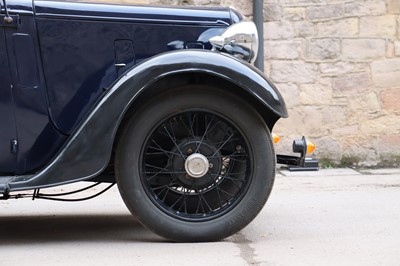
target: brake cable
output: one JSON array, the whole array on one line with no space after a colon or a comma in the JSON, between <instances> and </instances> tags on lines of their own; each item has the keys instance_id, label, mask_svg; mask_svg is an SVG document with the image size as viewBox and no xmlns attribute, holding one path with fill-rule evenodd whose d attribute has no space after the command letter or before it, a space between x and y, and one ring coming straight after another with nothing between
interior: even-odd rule
<instances>
[{"instance_id":1,"label":"brake cable","mask_svg":"<svg viewBox=\"0 0 400 266\"><path fill-rule=\"evenodd\" d=\"M59 198L60 196L64 196L71 195L84 191L88 190L101 184L103 182L99 182L94 184L93 184L84 188L68 192L63 193L49 194L40 193L40 189L34 189L34 190L33 194L24 194L10 195L9 198L15 199L26 198L32 197L32 200L38 199L41 199L57 201L72 202L83 201L91 199L96 197L99 196L107 191L116 184L112 183L104 189L97 193L93 195L87 197L72 199L63 198Z\"/></svg>"}]
</instances>

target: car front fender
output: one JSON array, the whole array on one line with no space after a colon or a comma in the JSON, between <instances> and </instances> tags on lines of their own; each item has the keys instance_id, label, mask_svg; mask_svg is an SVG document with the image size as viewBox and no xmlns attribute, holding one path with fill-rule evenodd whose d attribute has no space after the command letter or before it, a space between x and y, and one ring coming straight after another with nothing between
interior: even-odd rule
<instances>
[{"instance_id":1,"label":"car front fender","mask_svg":"<svg viewBox=\"0 0 400 266\"><path fill-rule=\"evenodd\" d=\"M251 95L267 109L277 117L287 117L286 107L282 97L278 91L261 72L251 65L231 56L202 50L184 50L170 52L153 57L133 67L123 75L108 88L104 95L71 135L55 157L47 166L34 175L15 177L9 185L11 191L48 187L89 179L101 173L108 165L111 155L115 137L124 115L134 101L153 84L162 78L181 73L203 73L221 78L235 84Z\"/></svg>"}]
</instances>

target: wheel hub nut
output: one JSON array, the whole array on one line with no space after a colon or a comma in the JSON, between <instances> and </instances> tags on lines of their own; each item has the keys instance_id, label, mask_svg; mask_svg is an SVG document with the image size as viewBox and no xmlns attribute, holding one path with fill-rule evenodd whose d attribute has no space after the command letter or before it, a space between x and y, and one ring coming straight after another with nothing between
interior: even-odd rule
<instances>
[{"instance_id":1,"label":"wheel hub nut","mask_svg":"<svg viewBox=\"0 0 400 266\"><path fill-rule=\"evenodd\" d=\"M210 167L208 159L203 155L199 153L194 153L187 158L185 162L185 169L188 175L194 178L200 178L204 176L208 171L209 167Z\"/></svg>"}]
</instances>

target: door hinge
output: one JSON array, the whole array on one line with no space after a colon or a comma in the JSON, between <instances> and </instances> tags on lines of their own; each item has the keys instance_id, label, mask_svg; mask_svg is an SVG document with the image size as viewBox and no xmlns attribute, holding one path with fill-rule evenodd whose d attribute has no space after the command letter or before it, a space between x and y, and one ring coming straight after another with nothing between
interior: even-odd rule
<instances>
[{"instance_id":1,"label":"door hinge","mask_svg":"<svg viewBox=\"0 0 400 266\"><path fill-rule=\"evenodd\" d=\"M11 153L13 154L17 154L18 152L19 145L18 144L18 140L14 139L12 140L11 141Z\"/></svg>"}]
</instances>

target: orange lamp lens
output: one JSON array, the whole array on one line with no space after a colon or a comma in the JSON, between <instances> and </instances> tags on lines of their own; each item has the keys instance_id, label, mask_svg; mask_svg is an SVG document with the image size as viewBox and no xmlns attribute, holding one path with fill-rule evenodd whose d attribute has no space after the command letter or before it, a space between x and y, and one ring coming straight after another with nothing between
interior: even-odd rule
<instances>
[{"instance_id":1,"label":"orange lamp lens","mask_svg":"<svg viewBox=\"0 0 400 266\"><path fill-rule=\"evenodd\" d=\"M315 151L316 147L317 146L313 143L309 141L307 141L307 154L309 154Z\"/></svg>"},{"instance_id":2,"label":"orange lamp lens","mask_svg":"<svg viewBox=\"0 0 400 266\"><path fill-rule=\"evenodd\" d=\"M280 142L280 137L277 135L273 133L272 135L273 137L273 143L276 144Z\"/></svg>"}]
</instances>

